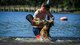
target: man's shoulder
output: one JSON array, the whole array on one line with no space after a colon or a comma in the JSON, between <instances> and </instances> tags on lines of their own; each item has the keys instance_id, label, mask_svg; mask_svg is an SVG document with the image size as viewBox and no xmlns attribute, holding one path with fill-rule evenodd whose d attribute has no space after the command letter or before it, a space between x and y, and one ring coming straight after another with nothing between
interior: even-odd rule
<instances>
[{"instance_id":1,"label":"man's shoulder","mask_svg":"<svg viewBox=\"0 0 80 45\"><path fill-rule=\"evenodd\" d=\"M38 12L41 10L39 9L35 10Z\"/></svg>"},{"instance_id":2,"label":"man's shoulder","mask_svg":"<svg viewBox=\"0 0 80 45\"><path fill-rule=\"evenodd\" d=\"M35 12L35 14L39 13L40 11L40 9L37 9Z\"/></svg>"}]
</instances>

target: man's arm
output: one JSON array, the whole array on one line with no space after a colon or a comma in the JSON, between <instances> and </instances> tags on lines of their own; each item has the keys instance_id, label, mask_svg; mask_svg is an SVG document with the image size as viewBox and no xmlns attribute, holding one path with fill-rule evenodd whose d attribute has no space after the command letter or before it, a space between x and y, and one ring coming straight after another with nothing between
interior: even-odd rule
<instances>
[{"instance_id":1,"label":"man's arm","mask_svg":"<svg viewBox=\"0 0 80 45\"><path fill-rule=\"evenodd\" d=\"M47 13L50 18L50 20L54 20L54 16L49 12L51 11L47 11Z\"/></svg>"},{"instance_id":2,"label":"man's arm","mask_svg":"<svg viewBox=\"0 0 80 45\"><path fill-rule=\"evenodd\" d=\"M49 10L47 13L50 19L48 21L50 25L50 28L53 24L54 26L54 17L50 12Z\"/></svg>"},{"instance_id":3,"label":"man's arm","mask_svg":"<svg viewBox=\"0 0 80 45\"><path fill-rule=\"evenodd\" d=\"M35 20L37 13L38 15L38 10L36 10L33 16Z\"/></svg>"}]
</instances>

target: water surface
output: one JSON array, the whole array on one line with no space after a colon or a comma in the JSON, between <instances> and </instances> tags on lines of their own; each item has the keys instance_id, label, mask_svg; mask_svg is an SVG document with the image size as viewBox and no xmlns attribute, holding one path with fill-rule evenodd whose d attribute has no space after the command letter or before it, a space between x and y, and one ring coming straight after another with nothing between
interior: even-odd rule
<instances>
[{"instance_id":1,"label":"water surface","mask_svg":"<svg viewBox=\"0 0 80 45\"><path fill-rule=\"evenodd\" d=\"M9 36L14 37L35 37L33 31L32 32L32 27L30 23L25 19L27 18L25 18L27 14L32 14L33 16L34 12L0 12L0 37L6 37L4 36L9 37ZM65 13L67 14L61 13L51 13L53 14L55 18L54 22L54 26L51 27L50 31L50 35L53 37L80 37L80 14L75 14L67 13L69 14ZM68 17L68 21L60 21L60 18L63 17L64 16Z\"/></svg>"}]
</instances>

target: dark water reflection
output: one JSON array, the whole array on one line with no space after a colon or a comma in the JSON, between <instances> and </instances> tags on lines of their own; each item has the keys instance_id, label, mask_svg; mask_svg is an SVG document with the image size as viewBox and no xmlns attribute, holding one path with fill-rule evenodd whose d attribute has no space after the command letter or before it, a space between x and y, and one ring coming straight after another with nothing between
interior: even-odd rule
<instances>
[{"instance_id":1,"label":"dark water reflection","mask_svg":"<svg viewBox=\"0 0 80 45\"><path fill-rule=\"evenodd\" d=\"M7 36L16 37L34 37L34 35L32 31L32 27L30 23L25 19L27 18L25 18L27 14L33 14L33 12L0 12L0 37L5 37L3 36L9 37ZM55 23L54 21L54 26L51 27L50 33L52 37L80 37L80 14L64 14L60 13L62 14L57 13L53 13L54 17L55 15L55 21L54 19ZM68 21L60 21L60 17L63 17L64 16L68 17Z\"/></svg>"}]
</instances>

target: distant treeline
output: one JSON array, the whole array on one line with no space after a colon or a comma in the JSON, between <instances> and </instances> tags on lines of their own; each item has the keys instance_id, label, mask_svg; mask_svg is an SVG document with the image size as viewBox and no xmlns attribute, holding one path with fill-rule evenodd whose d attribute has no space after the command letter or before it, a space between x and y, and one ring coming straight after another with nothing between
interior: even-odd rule
<instances>
[{"instance_id":1,"label":"distant treeline","mask_svg":"<svg viewBox=\"0 0 80 45\"><path fill-rule=\"evenodd\" d=\"M6 5L28 5L35 6L40 4L46 1L47 0L0 0L0 5L3 5L1 6Z\"/></svg>"},{"instance_id":2,"label":"distant treeline","mask_svg":"<svg viewBox=\"0 0 80 45\"><path fill-rule=\"evenodd\" d=\"M48 0L0 0L0 6L11 5L24 5L35 6L39 6L44 2ZM66 8L64 7L69 8L80 8L80 0L50 0L52 4L51 6L59 8Z\"/></svg>"}]
</instances>

